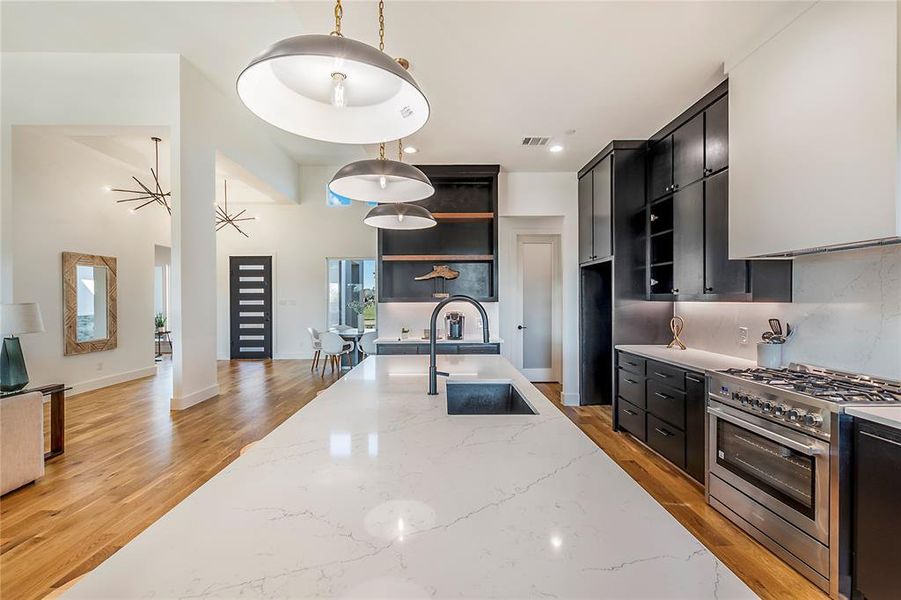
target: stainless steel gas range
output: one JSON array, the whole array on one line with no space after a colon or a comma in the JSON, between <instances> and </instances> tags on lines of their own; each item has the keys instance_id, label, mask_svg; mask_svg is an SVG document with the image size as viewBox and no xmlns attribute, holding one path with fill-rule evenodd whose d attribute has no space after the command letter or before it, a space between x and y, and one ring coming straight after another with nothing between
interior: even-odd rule
<instances>
[{"instance_id":1,"label":"stainless steel gas range","mask_svg":"<svg viewBox=\"0 0 901 600\"><path fill-rule=\"evenodd\" d=\"M901 404L901 383L793 364L787 369L735 369L708 372L708 434L706 490L708 503L835 598L850 594L850 474L851 418L843 413L847 406L882 404Z\"/></svg>"}]
</instances>

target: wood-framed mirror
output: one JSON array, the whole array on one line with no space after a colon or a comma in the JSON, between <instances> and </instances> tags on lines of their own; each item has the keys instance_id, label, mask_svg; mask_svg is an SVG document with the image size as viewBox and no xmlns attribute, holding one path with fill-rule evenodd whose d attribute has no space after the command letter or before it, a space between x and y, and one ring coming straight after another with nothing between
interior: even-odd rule
<instances>
[{"instance_id":1,"label":"wood-framed mirror","mask_svg":"<svg viewBox=\"0 0 901 600\"><path fill-rule=\"evenodd\" d=\"M70 252L62 252L63 293L64 297L64 324L65 356L110 350L117 347L117 262L115 257L111 257Z\"/></svg>"}]
</instances>

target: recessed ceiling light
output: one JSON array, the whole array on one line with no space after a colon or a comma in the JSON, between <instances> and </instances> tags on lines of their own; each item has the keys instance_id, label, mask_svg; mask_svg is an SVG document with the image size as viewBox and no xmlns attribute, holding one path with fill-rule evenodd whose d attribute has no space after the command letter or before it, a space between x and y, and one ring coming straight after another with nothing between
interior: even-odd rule
<instances>
[{"instance_id":1,"label":"recessed ceiling light","mask_svg":"<svg viewBox=\"0 0 901 600\"><path fill-rule=\"evenodd\" d=\"M554 144L550 146L549 146L548 150L552 153L558 153L563 151L563 146L559 144Z\"/></svg>"},{"instance_id":2,"label":"recessed ceiling light","mask_svg":"<svg viewBox=\"0 0 901 600\"><path fill-rule=\"evenodd\" d=\"M417 148L413 146L407 146L403 148L403 152L406 154L414 154L418 152Z\"/></svg>"}]
</instances>

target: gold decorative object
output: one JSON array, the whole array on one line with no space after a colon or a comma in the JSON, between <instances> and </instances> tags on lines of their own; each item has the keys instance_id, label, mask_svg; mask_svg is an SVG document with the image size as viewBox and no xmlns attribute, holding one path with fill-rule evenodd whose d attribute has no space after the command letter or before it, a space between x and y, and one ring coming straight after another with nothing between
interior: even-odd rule
<instances>
[{"instance_id":1,"label":"gold decorative object","mask_svg":"<svg viewBox=\"0 0 901 600\"><path fill-rule=\"evenodd\" d=\"M684 320L678 316L674 316L670 321L670 328L673 334L674 338L668 345L667 348L673 348L677 346L683 350L687 349L686 345L681 340L679 337L684 328Z\"/></svg>"},{"instance_id":2,"label":"gold decorative object","mask_svg":"<svg viewBox=\"0 0 901 600\"><path fill-rule=\"evenodd\" d=\"M415 281L435 280L433 298L442 299L449 297L449 295L446 291L446 281L459 278L460 272L450 268L448 265L433 265L433 270L426 274L414 278Z\"/></svg>"}]
</instances>

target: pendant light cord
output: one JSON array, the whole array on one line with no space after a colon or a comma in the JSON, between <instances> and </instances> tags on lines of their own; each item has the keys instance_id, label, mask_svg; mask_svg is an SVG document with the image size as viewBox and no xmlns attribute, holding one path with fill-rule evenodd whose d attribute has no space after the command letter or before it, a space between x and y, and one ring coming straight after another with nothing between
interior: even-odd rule
<instances>
[{"instance_id":1,"label":"pendant light cord","mask_svg":"<svg viewBox=\"0 0 901 600\"><path fill-rule=\"evenodd\" d=\"M379 159L381 160L385 160L386 158L386 148L385 143L381 143L380 145L379 143Z\"/></svg>"},{"instance_id":2,"label":"pendant light cord","mask_svg":"<svg viewBox=\"0 0 901 600\"><path fill-rule=\"evenodd\" d=\"M334 11L335 21L335 29L331 33L331 34L339 37L343 37L341 30L341 23L343 15L343 7L340 0L336 0L336 3Z\"/></svg>"},{"instance_id":3,"label":"pendant light cord","mask_svg":"<svg viewBox=\"0 0 901 600\"><path fill-rule=\"evenodd\" d=\"M397 142L398 146L398 162L403 162L403 140L399 138Z\"/></svg>"}]
</instances>

